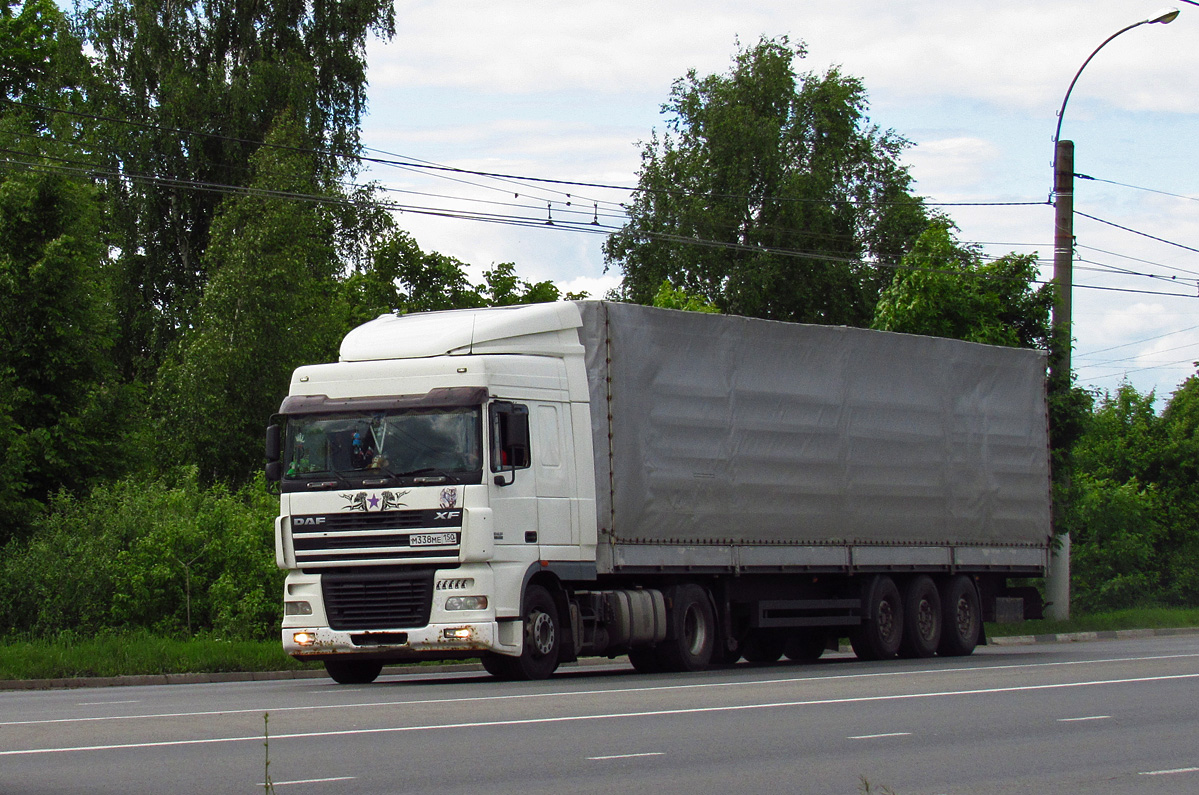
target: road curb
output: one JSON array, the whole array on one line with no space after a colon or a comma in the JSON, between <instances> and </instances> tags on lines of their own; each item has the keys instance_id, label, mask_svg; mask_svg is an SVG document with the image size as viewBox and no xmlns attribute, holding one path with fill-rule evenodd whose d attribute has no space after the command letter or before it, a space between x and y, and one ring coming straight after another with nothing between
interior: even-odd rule
<instances>
[{"instance_id":1,"label":"road curb","mask_svg":"<svg viewBox=\"0 0 1199 795\"><path fill-rule=\"evenodd\" d=\"M0 690L37 690L187 684L195 684L327 678L324 670L292 670L291 671L257 672L193 673L15 680L0 680ZM1068 643L1107 640L1130 640L1154 637L1182 636L1199 634L1199 627L1144 629L1085 632L1058 634L1022 635L988 638L987 643L994 646L1014 646L1056 643ZM429 672L449 673L458 672L483 672L481 663L456 663L439 665L402 665L385 667L382 676ZM619 657L614 659L590 658L585 661L587 666L622 664L627 662L627 658ZM561 667L568 669L579 663L567 663Z\"/></svg>"},{"instance_id":2,"label":"road curb","mask_svg":"<svg viewBox=\"0 0 1199 795\"><path fill-rule=\"evenodd\" d=\"M1061 634L1021 635L994 637L987 640L988 645L1005 646L1030 645L1049 643L1066 643L1105 640L1124 640L1199 634L1199 627L1143 629L1082 632Z\"/></svg>"}]
</instances>

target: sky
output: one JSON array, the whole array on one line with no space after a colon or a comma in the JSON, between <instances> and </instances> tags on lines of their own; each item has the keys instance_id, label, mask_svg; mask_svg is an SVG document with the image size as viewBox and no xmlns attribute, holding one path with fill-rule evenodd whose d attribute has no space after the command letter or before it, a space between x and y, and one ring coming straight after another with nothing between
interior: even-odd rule
<instances>
[{"instance_id":1,"label":"sky","mask_svg":"<svg viewBox=\"0 0 1199 795\"><path fill-rule=\"evenodd\" d=\"M1138 0L954 0L791 0L784 2L686 0L578 2L396 0L396 37L368 44L370 104L362 141L380 159L546 180L535 181L375 163L364 176L385 186L400 211L397 221L426 249L468 262L475 278L495 263L514 262L519 276L602 297L620 278L602 262L603 227L619 227L624 191L551 182L635 187L642 143L666 126L661 110L674 80L694 69L700 75L727 72L738 44L785 35L808 48L797 70L820 74L834 66L862 80L869 94L871 122L912 142L905 154L918 194L950 213L962 241L980 243L986 255L1038 252L1049 279L1053 252L1052 161L1058 110L1075 73L1105 38L1170 6ZM1199 4L1174 0L1181 13L1171 24L1142 25L1115 38L1087 66L1069 98L1060 137L1075 141L1076 184L1075 217L1074 362L1080 385L1111 391L1125 379L1143 393L1155 389L1160 405L1194 371L1199 355L1199 101ZM529 219L523 224L482 222L461 216L480 216ZM963 204L1041 202L1030 206L962 206Z\"/></svg>"}]
</instances>

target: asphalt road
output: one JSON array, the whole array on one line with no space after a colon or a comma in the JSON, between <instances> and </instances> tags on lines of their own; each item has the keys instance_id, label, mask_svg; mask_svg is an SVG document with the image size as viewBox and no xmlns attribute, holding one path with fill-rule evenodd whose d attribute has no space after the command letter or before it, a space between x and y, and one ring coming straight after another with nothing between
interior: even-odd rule
<instances>
[{"instance_id":1,"label":"asphalt road","mask_svg":"<svg viewBox=\"0 0 1199 795\"><path fill-rule=\"evenodd\" d=\"M370 686L342 687L322 679L0 693L0 793L262 793L268 750L274 790L285 795L375 793L749 792L858 793L864 775L873 790L911 793L1199 793L1199 636L1126 641L983 648L970 658L861 663L839 654L814 665L741 666L691 675L640 675L621 665L570 670L544 682L508 684L472 673L384 677ZM264 717L269 714L269 749L264 746Z\"/></svg>"}]
</instances>

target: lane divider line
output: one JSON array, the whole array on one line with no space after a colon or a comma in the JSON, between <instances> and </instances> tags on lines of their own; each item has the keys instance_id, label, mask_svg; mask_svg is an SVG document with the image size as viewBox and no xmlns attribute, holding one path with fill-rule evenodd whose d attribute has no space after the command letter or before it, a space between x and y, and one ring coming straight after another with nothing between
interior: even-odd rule
<instances>
[{"instance_id":1,"label":"lane divider line","mask_svg":"<svg viewBox=\"0 0 1199 795\"><path fill-rule=\"evenodd\" d=\"M888 671L867 673L790 677L748 681L708 682L628 688L571 691L565 690L492 696L468 696L440 699L416 699L320 705L284 706L129 715L0 721L0 727L10 726L121 720L158 719L224 715L273 713L380 707L394 707L585 696L631 693L647 693L780 684L800 684L888 677L904 677L934 674L982 672L998 670L1046 668L1092 664L1158 661L1199 657L1199 652L1155 656L1033 663L990 665L956 668L932 668L913 671ZM321 690L305 692L346 692ZM349 692L361 692L362 688L356 688Z\"/></svg>"},{"instance_id":2,"label":"lane divider line","mask_svg":"<svg viewBox=\"0 0 1199 795\"><path fill-rule=\"evenodd\" d=\"M628 712L424 725L293 733L273 735L272 740L326 738L331 737L373 735L440 730L505 727L606 720L739 712L752 710L810 706L821 706L952 697L1034 692L1091 687L1199 679L1199 673L1108 680L989 688L981 689L804 700L754 704L682 708ZM58 747L0 751L0 757L111 750L221 744L262 741L261 735L68 747Z\"/></svg>"}]
</instances>

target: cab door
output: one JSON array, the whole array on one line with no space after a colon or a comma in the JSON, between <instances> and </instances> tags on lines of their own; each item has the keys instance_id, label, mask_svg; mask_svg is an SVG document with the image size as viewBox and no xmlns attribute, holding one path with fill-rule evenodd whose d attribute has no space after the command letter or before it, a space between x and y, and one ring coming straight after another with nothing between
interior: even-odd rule
<instances>
[{"instance_id":1,"label":"cab door","mask_svg":"<svg viewBox=\"0 0 1199 795\"><path fill-rule=\"evenodd\" d=\"M539 543L543 546L569 546L578 542L572 526L571 505L572 490L571 459L566 453L565 433L567 421L562 403L536 402L531 407L531 434L536 452L532 462L536 484ZM562 555L546 550L542 557L556 558Z\"/></svg>"},{"instance_id":2,"label":"cab door","mask_svg":"<svg viewBox=\"0 0 1199 795\"><path fill-rule=\"evenodd\" d=\"M519 402L495 401L489 407L490 467L489 477L494 485L491 490L491 506L493 513L493 539L496 546L533 546L539 544L536 478L532 464L535 454L532 444L529 405Z\"/></svg>"}]
</instances>

